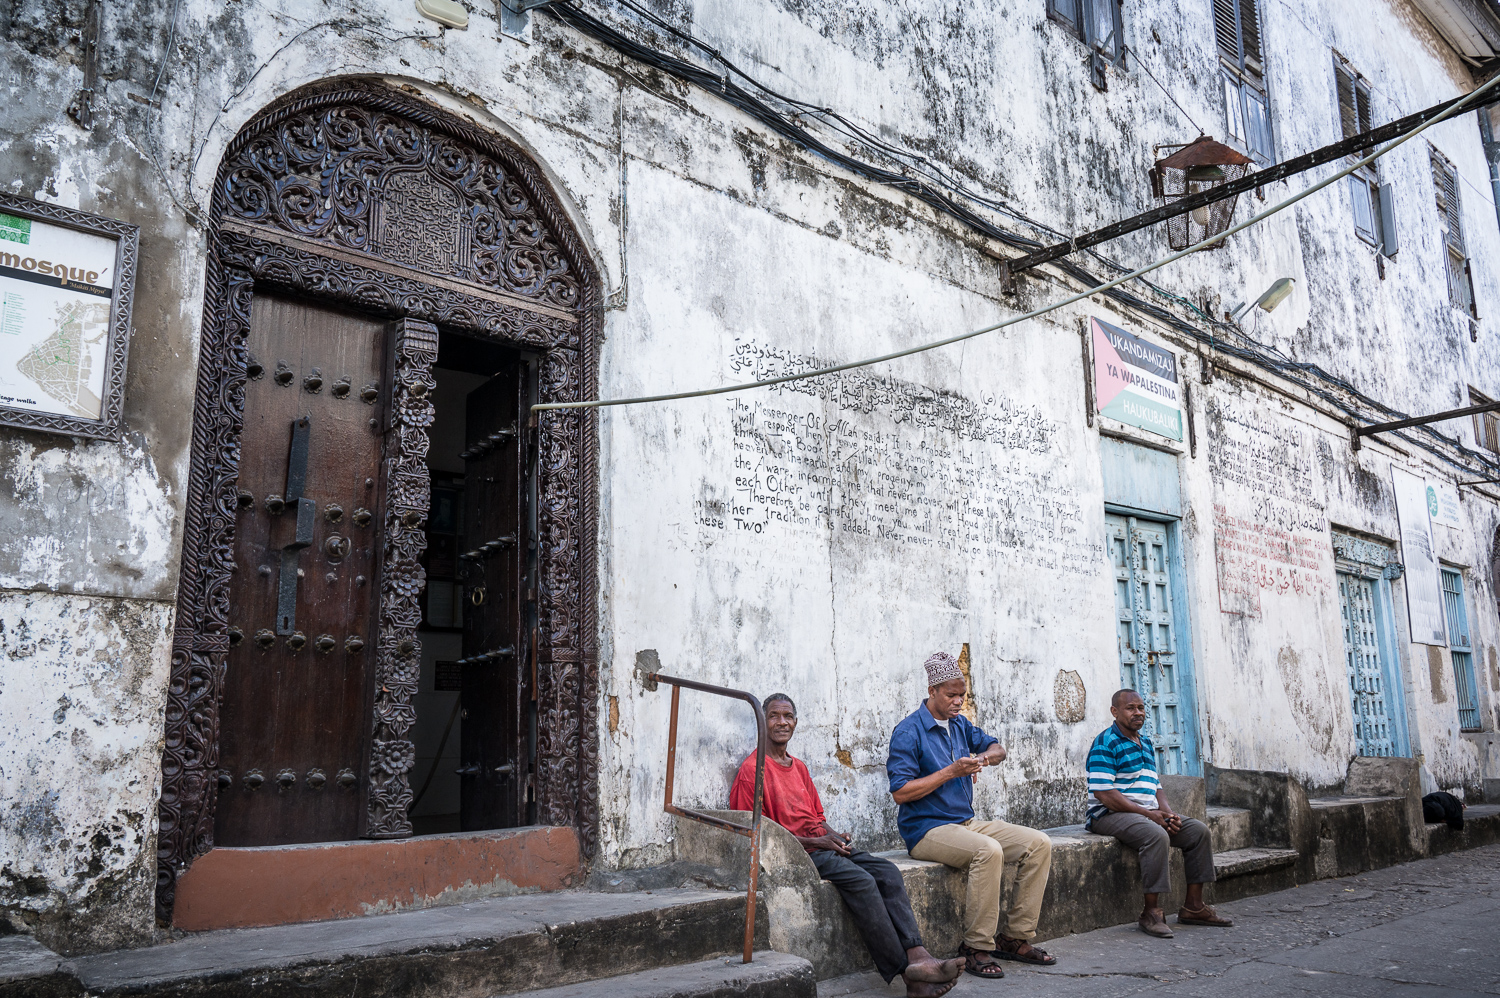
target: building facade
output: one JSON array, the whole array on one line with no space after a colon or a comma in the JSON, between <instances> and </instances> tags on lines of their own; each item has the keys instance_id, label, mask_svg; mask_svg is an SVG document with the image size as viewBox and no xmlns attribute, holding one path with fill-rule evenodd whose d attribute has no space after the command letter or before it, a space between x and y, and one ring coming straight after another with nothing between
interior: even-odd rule
<instances>
[{"instance_id":1,"label":"building facade","mask_svg":"<svg viewBox=\"0 0 1500 998\"><path fill-rule=\"evenodd\" d=\"M0 785L0 905L14 924L66 952L142 944L173 918L177 883L209 850L566 826L595 868L634 868L673 860L672 827L662 809L669 694L640 680L652 671L799 701L799 743L836 824L872 844L897 841L884 768L887 734L925 695L919 664L934 648L965 653L976 719L1011 748L977 797L993 814L1044 826L1080 819L1083 758L1121 684L1147 691L1165 768L1285 770L1316 791L1339 787L1355 755L1412 756L1428 785L1478 797L1500 777L1496 750L1500 442L1493 413L1356 438L1350 427L1500 399L1500 363L1489 305L1500 300L1489 112L1460 114L1251 229L1117 289L959 344L882 364L735 394L532 415L531 404L689 392L882 355L996 323L1168 255L1163 225L1005 280L998 260L1154 207L1152 163L1206 131L1262 168L1471 91L1489 79L1500 31L1478 3L1382 0L1353 17L1331 2L1014 0L981 12L921 1L823 7L779 1L471 5L444 26L405 1L315 8L254 0L152 6L61 0L0 11L9 94L0 135L10 213L50 204L140 227L122 430L114 440L0 427ZM718 807L755 731L744 705L684 693L674 788L679 802ZM1334 163L1239 198L1240 220L1335 172ZM1287 277L1293 290L1275 309L1241 308Z\"/></svg>"}]
</instances>

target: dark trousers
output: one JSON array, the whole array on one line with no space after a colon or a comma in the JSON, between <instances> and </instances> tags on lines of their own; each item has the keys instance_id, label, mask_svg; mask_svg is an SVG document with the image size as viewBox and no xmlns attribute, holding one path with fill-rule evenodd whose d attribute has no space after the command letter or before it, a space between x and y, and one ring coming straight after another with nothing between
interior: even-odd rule
<instances>
[{"instance_id":1,"label":"dark trousers","mask_svg":"<svg viewBox=\"0 0 1500 998\"><path fill-rule=\"evenodd\" d=\"M1199 820L1184 817L1179 832L1170 833L1145 816L1131 812L1112 812L1093 819L1089 829L1095 833L1114 836L1123 844L1138 851L1145 893L1166 894L1170 892L1170 845L1183 851L1187 884L1212 883L1216 878L1209 828Z\"/></svg>"},{"instance_id":2,"label":"dark trousers","mask_svg":"<svg viewBox=\"0 0 1500 998\"><path fill-rule=\"evenodd\" d=\"M846 857L829 850L817 850L809 855L822 877L838 889L881 976L889 983L908 966L906 950L923 945L899 869L890 861L859 850Z\"/></svg>"}]
</instances>

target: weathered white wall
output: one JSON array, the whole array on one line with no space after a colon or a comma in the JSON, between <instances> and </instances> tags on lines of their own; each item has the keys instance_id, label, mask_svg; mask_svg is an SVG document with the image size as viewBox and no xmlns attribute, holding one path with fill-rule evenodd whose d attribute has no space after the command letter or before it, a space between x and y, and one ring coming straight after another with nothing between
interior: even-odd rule
<instances>
[{"instance_id":1,"label":"weathered white wall","mask_svg":"<svg viewBox=\"0 0 1500 998\"><path fill-rule=\"evenodd\" d=\"M100 948L136 944L149 936L155 875L156 805L161 783L162 715L169 666L172 606L162 602L0 591L0 799L0 886L7 906L42 939L70 948ZM94 917L91 909L110 909L110 919Z\"/></svg>"},{"instance_id":2,"label":"weathered white wall","mask_svg":"<svg viewBox=\"0 0 1500 998\"><path fill-rule=\"evenodd\" d=\"M1179 447L1188 604L1202 751L1215 765L1290 770L1318 787L1337 785L1354 750L1327 524L1396 538L1389 461L1451 481L1471 459L1419 432L1351 455L1336 404L1351 392L1328 382L1315 397L1278 378L1276 364L1310 363L1398 410L1425 411L1463 402L1467 385L1500 396L1500 362L1487 325L1471 344L1466 320L1447 305L1426 140L1458 164L1481 311L1500 297L1497 230L1473 116L1439 127L1385 159L1381 178L1396 185L1402 252L1380 278L1372 251L1354 236L1346 187L1331 188L1230 243L1154 274L1161 288L1218 314L1284 275L1299 279L1291 299L1220 340L1269 358L1257 366L1227 357L1207 384L1193 344L1163 323L1101 303L815 387L607 411L601 417L601 863L639 865L670 856L660 804L667 698L632 681L637 652L654 648L665 671L796 696L803 710L799 742L836 821L872 843L895 842L883 770L885 735L921 698L920 659L969 643L980 722L1011 745L1011 761L980 783L984 808L1043 823L1077 815L1081 760L1118 682L1112 579L1105 562L1098 431L1085 422L1078 322L1093 313L1175 344L1193 381L1198 448ZM63 112L77 86L81 0L0 10L8 101L0 117L0 161L10 190L141 223L143 252L122 445L0 432L0 524L0 586L52 592L45 619L125 606L159 636L121 638L103 664L49 644L11 662L0 718L51 718L58 690L87 689L100 700L92 738L133 750L71 758L65 835L9 833L0 862L31 880L0 883L0 906L35 920L104 911L68 945L95 946L149 926L149 892L116 897L95 882L149 866L149 831L110 832L156 786L167 623L175 586L203 268L202 218L224 145L264 105L301 85L340 75L383 75L523 144L549 172L613 291L600 365L603 396L693 388L823 360L847 360L975 327L1064 294L1068 280L1037 273L1006 299L982 239L904 197L854 181L707 95L622 60L537 13L528 41L498 36L489 4L476 9L468 31L443 31L401 0L341 6L183 0L157 109L142 103L164 59L169 5L106 5L99 123L84 133ZM1150 147L1197 134L1139 67L1110 72L1107 94L1088 85L1081 44L1045 17L1043 0L1018 0L981 11L924 0L841 6L714 0L658 6L770 85L843 111L877 133L917 149L1041 225L1073 233L1149 207ZM1352 19L1343 4L1294 1L1267 6L1265 31L1278 153L1291 156L1339 137L1331 50L1342 52L1374 82L1380 121L1465 91L1469 76L1404 3L1373 3ZM1258 593L1259 615L1222 611L1216 504L1230 516L1308 519L1323 560L1302 594ZM1209 2L1125 4L1126 40L1201 127L1222 136ZM1433 689L1425 647L1401 644L1413 743L1435 785L1474 787L1485 775L1478 745L1457 735L1450 668ZM728 773L750 743L743 712L689 698L677 779L681 799L720 804ZM1260 420L1253 432L1300 442L1280 506L1214 467L1210 410ZM1492 500L1470 495L1443 557L1468 568L1480 664L1498 641L1488 551L1498 521ZM1084 722L1059 722L1052 690L1059 670L1078 671L1089 694ZM1159 231L1106 246L1109 257L1133 266L1165 251ZM6 774L8 794L39 799L51 790L50 763ZM1182 301L1136 286L1135 293L1202 329L1202 320ZM1241 218L1333 168L1241 200ZM1493 729L1492 665L1481 703ZM1046 239L1014 217L1000 224ZM1442 429L1470 441L1467 422Z\"/></svg>"}]
</instances>

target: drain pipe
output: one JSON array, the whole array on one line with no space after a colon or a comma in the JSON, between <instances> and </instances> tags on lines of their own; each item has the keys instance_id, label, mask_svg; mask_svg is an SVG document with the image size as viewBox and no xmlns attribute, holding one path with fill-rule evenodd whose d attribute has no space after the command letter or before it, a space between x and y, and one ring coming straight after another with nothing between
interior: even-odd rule
<instances>
[{"instance_id":1,"label":"drain pipe","mask_svg":"<svg viewBox=\"0 0 1500 998\"><path fill-rule=\"evenodd\" d=\"M1482 145L1488 163L1492 195L1495 205L1498 223L1500 223L1500 143L1495 140L1490 107L1480 109L1478 116Z\"/></svg>"}]
</instances>

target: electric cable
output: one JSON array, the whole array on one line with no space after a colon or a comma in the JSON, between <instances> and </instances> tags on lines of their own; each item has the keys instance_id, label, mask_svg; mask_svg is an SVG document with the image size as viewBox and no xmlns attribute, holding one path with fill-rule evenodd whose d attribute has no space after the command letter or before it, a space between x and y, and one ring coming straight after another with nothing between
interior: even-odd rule
<instances>
[{"instance_id":1,"label":"electric cable","mask_svg":"<svg viewBox=\"0 0 1500 998\"><path fill-rule=\"evenodd\" d=\"M1460 111L1479 96L1500 84L1500 76L1496 76L1447 110L1399 138L1328 177L1283 200L1270 208L1228 228L1224 233L1206 239L1096 287L1086 289L1045 306L1002 321L942 339L869 358L778 377L713 388L621 399L542 403L531 406L533 412L592 408L651 403L726 394L814 378L886 362L941 348L1042 316L1074 303L1108 291L1135 278L1154 271L1211 246L1272 216L1324 189L1414 138L1432 126Z\"/></svg>"},{"instance_id":2,"label":"electric cable","mask_svg":"<svg viewBox=\"0 0 1500 998\"><path fill-rule=\"evenodd\" d=\"M159 69L153 84L148 101L154 102L175 42L175 33L179 8L181 0L174 0L169 25L169 32Z\"/></svg>"},{"instance_id":3,"label":"electric cable","mask_svg":"<svg viewBox=\"0 0 1500 998\"><path fill-rule=\"evenodd\" d=\"M1198 132L1201 137L1206 134L1205 130L1193 119L1172 94L1151 72L1145 62L1137 51L1122 43L1122 50L1131 54L1135 59L1137 64L1155 84L1184 117Z\"/></svg>"},{"instance_id":4,"label":"electric cable","mask_svg":"<svg viewBox=\"0 0 1500 998\"><path fill-rule=\"evenodd\" d=\"M887 144L830 110L780 94L724 60L725 74L678 72L685 63L638 43L619 44L630 40L568 3L568 17L557 13L564 0L550 0L544 7L553 17L639 63L656 67L744 109L746 101L761 105L754 117L765 123L785 115L738 87L731 98L726 87L730 73L743 78L757 91L797 109L785 128L772 128L804 149L826 158L823 144L805 141L801 121L804 114L882 154L964 200L1012 218L1059 241L1067 235L1029 217L1004 202L973 193L924 156ZM1119 286L1103 291L1106 298L1129 311L1156 320L1169 329L1209 350L1271 371L1326 404L1357 419L1367 419L1352 402L1383 415L1401 417L1409 415L1363 393L1347 381L1313 364L1289 360L1278 348L1261 343L1235 325L1212 318L1191 301L1139 276L1133 279L1154 294L1184 306L1201 318L1208 327L1206 332L1172 312ZM1467 459L1500 472L1499 463L1426 425L1419 428L1425 440L1415 440L1406 433L1395 434L1403 441L1471 474L1472 468L1454 462L1439 446L1458 451ZM1041 243L987 224L976 225L973 214L955 210L950 198L921 198L925 204L987 237L1021 250L1038 248ZM630 0L619 1L672 36L716 59L725 60L719 50L677 28ZM1049 266L1089 288L1100 281L1074 259L1062 258ZM887 185L878 168L854 169L852 157L831 161L878 184ZM1128 274L1127 268L1091 247L1083 251L1116 274Z\"/></svg>"}]
</instances>

